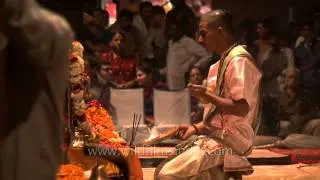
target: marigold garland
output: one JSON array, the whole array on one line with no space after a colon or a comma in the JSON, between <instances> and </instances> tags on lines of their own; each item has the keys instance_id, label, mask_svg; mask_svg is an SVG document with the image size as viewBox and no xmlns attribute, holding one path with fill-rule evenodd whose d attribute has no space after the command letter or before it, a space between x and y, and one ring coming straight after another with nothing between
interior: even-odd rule
<instances>
[{"instance_id":1,"label":"marigold garland","mask_svg":"<svg viewBox=\"0 0 320 180\"><path fill-rule=\"evenodd\" d=\"M61 165L59 170L57 179L60 180L85 180L88 178L86 178L84 173L84 169L76 165L72 164L64 164L66 165Z\"/></svg>"},{"instance_id":2,"label":"marigold garland","mask_svg":"<svg viewBox=\"0 0 320 180\"><path fill-rule=\"evenodd\" d=\"M98 135L99 141L99 143L107 146L119 148L122 147L126 147L125 142L115 131L111 116L108 113L97 100L94 100L87 103L87 107L88 107L84 114L85 120L89 122L93 128L92 129L93 133Z\"/></svg>"},{"instance_id":3,"label":"marigold garland","mask_svg":"<svg viewBox=\"0 0 320 180\"><path fill-rule=\"evenodd\" d=\"M101 126L105 128L105 129L109 129L110 131L114 131L114 127L112 121L112 119L108 113L97 100L94 100L87 103L88 108L85 112L85 119L94 126Z\"/></svg>"}]
</instances>

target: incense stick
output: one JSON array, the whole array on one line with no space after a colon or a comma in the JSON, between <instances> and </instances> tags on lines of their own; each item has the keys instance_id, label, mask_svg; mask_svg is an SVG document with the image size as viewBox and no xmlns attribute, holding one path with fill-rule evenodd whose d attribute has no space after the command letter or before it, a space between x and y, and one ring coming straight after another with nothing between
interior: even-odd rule
<instances>
[{"instance_id":1,"label":"incense stick","mask_svg":"<svg viewBox=\"0 0 320 180\"><path fill-rule=\"evenodd\" d=\"M134 143L137 132L139 128L139 126L141 119L141 113L138 118L138 115L135 113L134 112L133 122L131 135L130 146L131 148L133 144Z\"/></svg>"},{"instance_id":2,"label":"incense stick","mask_svg":"<svg viewBox=\"0 0 320 180\"><path fill-rule=\"evenodd\" d=\"M129 146L131 147L133 143L134 132L134 128L135 124L136 114L134 113L132 124L131 138L130 141Z\"/></svg>"}]
</instances>

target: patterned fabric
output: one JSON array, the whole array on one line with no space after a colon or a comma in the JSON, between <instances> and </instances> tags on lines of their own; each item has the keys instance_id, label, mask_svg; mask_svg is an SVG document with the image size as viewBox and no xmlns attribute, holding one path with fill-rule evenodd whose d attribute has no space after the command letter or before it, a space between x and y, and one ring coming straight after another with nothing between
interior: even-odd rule
<instances>
[{"instance_id":1,"label":"patterned fabric","mask_svg":"<svg viewBox=\"0 0 320 180\"><path fill-rule=\"evenodd\" d=\"M111 63L112 69L112 81L118 84L122 84L126 83L135 79L136 73L136 59L134 58L122 58L119 56L115 56L113 51L110 52L102 54L100 59L102 60L100 61L106 61Z\"/></svg>"}]
</instances>

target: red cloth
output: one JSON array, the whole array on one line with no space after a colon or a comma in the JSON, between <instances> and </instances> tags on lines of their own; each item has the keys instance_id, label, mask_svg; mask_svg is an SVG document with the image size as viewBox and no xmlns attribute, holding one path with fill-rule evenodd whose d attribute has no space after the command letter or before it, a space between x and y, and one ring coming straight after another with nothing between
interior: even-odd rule
<instances>
[{"instance_id":1,"label":"red cloth","mask_svg":"<svg viewBox=\"0 0 320 180\"><path fill-rule=\"evenodd\" d=\"M296 164L296 163L300 163L311 164L320 162L320 149L284 149L272 148L268 150L278 153L292 156L291 157L291 163Z\"/></svg>"},{"instance_id":2,"label":"red cloth","mask_svg":"<svg viewBox=\"0 0 320 180\"><path fill-rule=\"evenodd\" d=\"M106 61L111 63L112 69L112 79L115 83L119 84L123 84L128 82L134 80L136 76L136 59L134 58L127 58L125 59L118 56L115 57L113 52L111 51L107 53L103 53L100 58L101 61Z\"/></svg>"}]
</instances>

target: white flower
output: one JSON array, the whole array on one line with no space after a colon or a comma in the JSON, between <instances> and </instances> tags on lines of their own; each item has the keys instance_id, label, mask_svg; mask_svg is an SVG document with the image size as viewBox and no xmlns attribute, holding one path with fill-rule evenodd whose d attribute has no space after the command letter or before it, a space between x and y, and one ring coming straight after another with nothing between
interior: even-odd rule
<instances>
[{"instance_id":1,"label":"white flower","mask_svg":"<svg viewBox=\"0 0 320 180\"><path fill-rule=\"evenodd\" d=\"M81 82L81 75L76 75L78 76L72 76L69 80L69 82L73 84L77 84Z\"/></svg>"},{"instance_id":2,"label":"white flower","mask_svg":"<svg viewBox=\"0 0 320 180\"><path fill-rule=\"evenodd\" d=\"M82 90L78 91L80 92L72 92L71 94L71 98L76 101L79 101L83 99L84 95L84 91Z\"/></svg>"}]
</instances>

